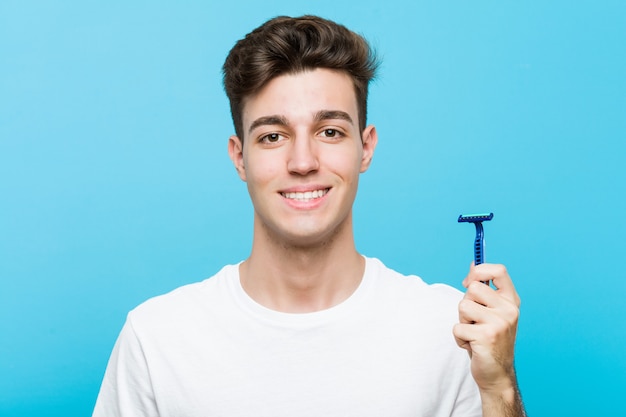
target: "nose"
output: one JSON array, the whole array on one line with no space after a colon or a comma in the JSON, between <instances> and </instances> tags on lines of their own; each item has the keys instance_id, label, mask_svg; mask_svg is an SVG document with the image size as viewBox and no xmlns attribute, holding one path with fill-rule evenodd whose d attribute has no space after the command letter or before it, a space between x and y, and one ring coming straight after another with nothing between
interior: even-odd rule
<instances>
[{"instance_id":1,"label":"nose","mask_svg":"<svg viewBox=\"0 0 626 417\"><path fill-rule=\"evenodd\" d=\"M315 143L314 139L303 136L299 136L292 142L287 163L287 167L290 173L301 175L306 175L319 169L319 161L316 143Z\"/></svg>"}]
</instances>

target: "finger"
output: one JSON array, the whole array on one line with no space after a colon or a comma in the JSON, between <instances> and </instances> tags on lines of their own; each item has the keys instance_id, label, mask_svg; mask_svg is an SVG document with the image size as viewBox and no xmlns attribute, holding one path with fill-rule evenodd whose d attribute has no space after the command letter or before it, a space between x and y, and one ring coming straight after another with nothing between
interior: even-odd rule
<instances>
[{"instance_id":1,"label":"finger","mask_svg":"<svg viewBox=\"0 0 626 417\"><path fill-rule=\"evenodd\" d=\"M469 340L467 339L469 336L464 327L465 326L469 326L464 324L458 323L453 328L453 335L458 346L471 352L471 345Z\"/></svg>"},{"instance_id":2,"label":"finger","mask_svg":"<svg viewBox=\"0 0 626 417\"><path fill-rule=\"evenodd\" d=\"M511 327L503 318L494 317L493 322L482 324L476 323L472 324L462 323L457 323L453 328L453 334L459 346L465 348L467 344L476 352L483 354L490 352L493 354L497 351L508 351L514 344L516 331L515 327Z\"/></svg>"},{"instance_id":3,"label":"finger","mask_svg":"<svg viewBox=\"0 0 626 417\"><path fill-rule=\"evenodd\" d=\"M462 283L462 284L466 289L474 280L473 276L475 273L474 271L475 267L475 263L471 261L468 274L464 279Z\"/></svg>"},{"instance_id":4,"label":"finger","mask_svg":"<svg viewBox=\"0 0 626 417\"><path fill-rule=\"evenodd\" d=\"M473 282L469 287L463 299L459 304L459 321L470 323L489 323L501 319L513 326L517 322L519 315L519 306L507 298L500 295L493 289L477 282Z\"/></svg>"},{"instance_id":5,"label":"finger","mask_svg":"<svg viewBox=\"0 0 626 417\"><path fill-rule=\"evenodd\" d=\"M476 325L471 324L457 323L453 328L453 335L458 346L467 350L471 352L472 343L479 339L480 335L480 331Z\"/></svg>"},{"instance_id":6,"label":"finger","mask_svg":"<svg viewBox=\"0 0 626 417\"><path fill-rule=\"evenodd\" d=\"M487 307L490 309L494 309L507 308L507 305L511 303L511 301L502 297L492 287L482 284L481 282L473 281L468 287L464 298L473 302L481 306Z\"/></svg>"},{"instance_id":7,"label":"finger","mask_svg":"<svg viewBox=\"0 0 626 417\"><path fill-rule=\"evenodd\" d=\"M497 293L501 296L506 298L514 303L519 307L520 303L520 299L515 289L515 287L511 279L505 266L500 264L481 264L476 266L474 265L470 266L470 271L463 284L468 287L474 282L483 282L492 281Z\"/></svg>"},{"instance_id":8,"label":"finger","mask_svg":"<svg viewBox=\"0 0 626 417\"><path fill-rule=\"evenodd\" d=\"M489 282L492 278L488 271L485 271L485 267L482 265L491 265L489 264L485 264L475 265L473 261L470 265L469 271L463 282L463 284L466 288L474 282L480 282L484 284L489 284Z\"/></svg>"},{"instance_id":9,"label":"finger","mask_svg":"<svg viewBox=\"0 0 626 417\"><path fill-rule=\"evenodd\" d=\"M464 297L459 303L458 307L459 313L459 323L466 324L481 323L487 320L490 313L487 308L483 305L468 297Z\"/></svg>"}]
</instances>

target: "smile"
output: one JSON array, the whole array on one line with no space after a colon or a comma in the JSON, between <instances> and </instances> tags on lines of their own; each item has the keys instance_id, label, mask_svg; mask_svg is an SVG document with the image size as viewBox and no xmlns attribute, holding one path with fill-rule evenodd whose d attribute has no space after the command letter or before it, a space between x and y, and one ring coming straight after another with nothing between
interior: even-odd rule
<instances>
[{"instance_id":1,"label":"smile","mask_svg":"<svg viewBox=\"0 0 626 417\"><path fill-rule=\"evenodd\" d=\"M327 194L330 188L325 189L302 192L281 192L280 194L285 198L298 201L307 202L315 199L320 198Z\"/></svg>"}]
</instances>

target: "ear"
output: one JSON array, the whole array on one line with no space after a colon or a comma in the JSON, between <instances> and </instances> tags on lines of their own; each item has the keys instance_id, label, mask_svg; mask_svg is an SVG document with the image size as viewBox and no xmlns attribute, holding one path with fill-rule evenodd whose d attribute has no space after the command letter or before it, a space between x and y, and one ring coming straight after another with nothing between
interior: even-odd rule
<instances>
[{"instance_id":1,"label":"ear","mask_svg":"<svg viewBox=\"0 0 626 417\"><path fill-rule=\"evenodd\" d=\"M230 136L228 143L228 152L231 159L240 177L245 183L246 179L245 166L244 162L243 149L243 143L237 136L233 135L234 136Z\"/></svg>"},{"instance_id":2,"label":"ear","mask_svg":"<svg viewBox=\"0 0 626 417\"><path fill-rule=\"evenodd\" d=\"M378 140L377 133L376 129L374 125L368 125L364 130L362 134L362 139L363 151L361 163L360 173L366 172L369 167L371 163Z\"/></svg>"}]
</instances>

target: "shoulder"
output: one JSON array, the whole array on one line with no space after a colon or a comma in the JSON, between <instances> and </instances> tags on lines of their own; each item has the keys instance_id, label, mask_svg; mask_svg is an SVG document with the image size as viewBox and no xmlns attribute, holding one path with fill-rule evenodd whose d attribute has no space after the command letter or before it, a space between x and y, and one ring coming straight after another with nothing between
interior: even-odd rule
<instances>
[{"instance_id":1,"label":"shoulder","mask_svg":"<svg viewBox=\"0 0 626 417\"><path fill-rule=\"evenodd\" d=\"M372 274L370 288L376 303L393 312L402 319L413 320L417 317L424 318L428 321L435 321L440 324L454 324L458 319L458 305L463 297L463 293L450 285L438 283L429 284L417 275L405 275L387 267L380 261L374 258L367 258L368 272Z\"/></svg>"},{"instance_id":2,"label":"shoulder","mask_svg":"<svg viewBox=\"0 0 626 417\"><path fill-rule=\"evenodd\" d=\"M461 300L463 293L450 285L439 283L428 284L420 277L416 275L406 275L387 267L379 260L375 258L366 258L368 271L373 274L375 283L380 289L392 291L397 294L408 293L412 298L417 295L421 298L429 299L440 302L450 302L457 303Z\"/></svg>"},{"instance_id":3,"label":"shoulder","mask_svg":"<svg viewBox=\"0 0 626 417\"><path fill-rule=\"evenodd\" d=\"M238 265L226 265L213 276L202 281L184 285L164 294L150 298L129 312L128 319L133 325L148 326L165 326L169 324L175 325L189 316L205 315L211 310L216 308L227 300L231 281L238 276Z\"/></svg>"}]
</instances>

